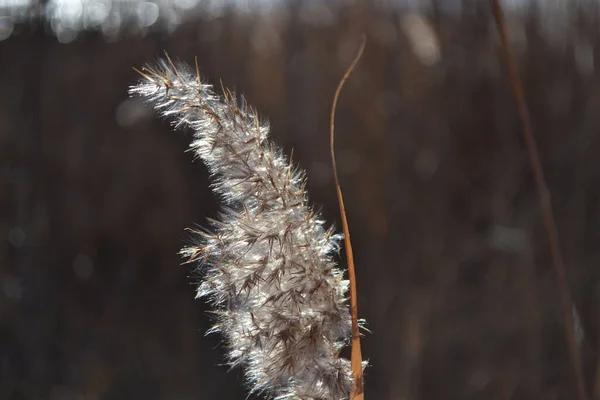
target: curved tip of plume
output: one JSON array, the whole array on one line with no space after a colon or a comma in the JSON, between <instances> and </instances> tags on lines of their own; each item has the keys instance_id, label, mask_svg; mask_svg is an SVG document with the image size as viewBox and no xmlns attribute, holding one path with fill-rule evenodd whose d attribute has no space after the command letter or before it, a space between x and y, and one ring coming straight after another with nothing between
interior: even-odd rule
<instances>
[{"instance_id":1,"label":"curved tip of plume","mask_svg":"<svg viewBox=\"0 0 600 400\"><path fill-rule=\"evenodd\" d=\"M131 94L143 97L163 116L169 118L176 127L188 126L194 133L190 146L198 157L204 161L215 181L214 190L225 202L220 218L205 232L191 231L199 244L182 249L182 254L201 265L202 281L198 288L198 296L207 298L215 308L216 322L211 332L220 332L226 339L228 351L227 359L231 366L242 365L251 391L277 399L345 399L353 387L350 361L339 357L340 350L348 343L351 326L350 314L346 302L348 283L332 259L340 238L324 228L324 223L309 205L303 184L304 176L268 138L269 128L245 102L227 91L221 96L216 95L211 86L201 82L198 70L182 64L176 66L168 58L140 71L142 80L130 89Z\"/></svg>"}]
</instances>

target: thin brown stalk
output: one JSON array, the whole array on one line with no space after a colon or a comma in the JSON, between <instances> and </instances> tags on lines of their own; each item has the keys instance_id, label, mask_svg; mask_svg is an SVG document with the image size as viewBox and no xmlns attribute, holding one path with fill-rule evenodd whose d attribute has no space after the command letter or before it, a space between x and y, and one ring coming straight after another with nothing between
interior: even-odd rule
<instances>
[{"instance_id":1,"label":"thin brown stalk","mask_svg":"<svg viewBox=\"0 0 600 400\"><path fill-rule=\"evenodd\" d=\"M350 295L352 326L352 335L351 366L353 375L354 385L352 392L350 394L350 400L364 400L364 391L362 367L362 358L360 342L360 335L358 321L357 295L356 282L353 254L343 198L338 176L337 169L334 146L335 130L335 114L338 100L342 87L353 71L363 53L366 43L366 36L363 34L360 47L353 61L347 70L339 83L334 96L330 118L330 148L336 189L342 223L348 266L350 286Z\"/></svg>"},{"instance_id":2,"label":"thin brown stalk","mask_svg":"<svg viewBox=\"0 0 600 400\"><path fill-rule=\"evenodd\" d=\"M505 58L508 76L522 124L524 137L529 155L532 169L538 192L542 218L548 240L554 268L556 274L562 314L563 314L565 334L571 362L574 381L579 400L588 400L582 370L580 352L576 342L573 313L573 304L568 283L566 277L566 272L558 238L558 232L552 209L550 193L546 183L537 145L532 130L532 125L524 95L524 91L520 80L516 61L509 44L506 25L500 0L491 0L493 13L500 37L502 48Z\"/></svg>"}]
</instances>

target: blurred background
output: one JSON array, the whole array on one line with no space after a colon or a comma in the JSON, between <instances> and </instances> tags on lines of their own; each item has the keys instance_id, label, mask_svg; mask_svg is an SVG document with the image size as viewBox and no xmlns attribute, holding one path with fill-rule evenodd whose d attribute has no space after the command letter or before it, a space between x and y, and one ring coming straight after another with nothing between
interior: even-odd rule
<instances>
[{"instance_id":1,"label":"blurred background","mask_svg":"<svg viewBox=\"0 0 600 400\"><path fill-rule=\"evenodd\" d=\"M204 336L211 322L204 302L194 300L195 280L176 252L188 241L184 229L216 216L219 204L211 193L205 167L186 152L189 135L174 132L126 90L138 80L134 70L168 51L172 57L192 64L196 55L205 79L241 92L272 124L272 138L307 169L309 193L328 221L340 227L328 151L328 117L335 87L357 49L362 32L369 35L365 55L343 91L338 109L336 147L357 265L360 316L368 320L362 354L372 362L366 373L367 399L574 399L575 394L564 337L555 276L540 219L538 200L488 0L275 1L177 0L0 0L0 399L98 400L143 399L246 399L242 372L225 368L219 336ZM600 59L599 1L508 0L504 2L511 44L516 53L552 198L574 303L575 326L590 399L600 399L600 77L596 68Z\"/></svg>"}]
</instances>

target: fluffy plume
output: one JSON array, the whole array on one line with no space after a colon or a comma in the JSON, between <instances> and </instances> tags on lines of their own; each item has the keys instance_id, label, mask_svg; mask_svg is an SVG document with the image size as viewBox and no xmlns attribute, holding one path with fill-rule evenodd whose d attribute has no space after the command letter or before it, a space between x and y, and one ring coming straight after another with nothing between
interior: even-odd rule
<instances>
[{"instance_id":1,"label":"fluffy plume","mask_svg":"<svg viewBox=\"0 0 600 400\"><path fill-rule=\"evenodd\" d=\"M130 90L130 94L142 96L162 115L170 119L176 128L190 127L195 135L190 148L204 161L215 180L214 191L223 199L223 210L219 221L215 221L210 232L197 232L200 244L182 249L182 253L192 261L199 261L203 280L198 289L198 297L206 297L215 307L217 321L211 332L220 332L225 336L228 349L228 360L231 366L243 365L250 390L277 399L342 399L347 397L353 385L349 360L338 357L340 350L348 341L351 324L346 299L348 284L331 257L338 250L339 236L324 228L324 223L307 203L303 172L296 169L274 144L268 141L269 126L258 119L257 112L227 90L222 97L215 94L211 85L202 83L198 72L185 65L175 66L169 59L141 72L144 79Z\"/></svg>"}]
</instances>

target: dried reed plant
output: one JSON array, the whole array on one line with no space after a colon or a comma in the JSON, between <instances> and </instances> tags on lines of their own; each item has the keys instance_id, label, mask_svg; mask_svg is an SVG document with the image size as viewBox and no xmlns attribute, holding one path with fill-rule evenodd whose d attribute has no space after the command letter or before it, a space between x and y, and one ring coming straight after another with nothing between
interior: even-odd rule
<instances>
[{"instance_id":1,"label":"dried reed plant","mask_svg":"<svg viewBox=\"0 0 600 400\"><path fill-rule=\"evenodd\" d=\"M139 72L144 79L130 89L130 94L142 97L164 117L169 118L176 129L191 128L194 138L190 146L196 156L204 161L214 179L213 191L222 198L223 206L220 218L206 231L192 230L198 243L180 251L191 262L198 262L202 280L196 295L209 299L215 309L216 322L210 332L220 332L226 339L229 366L243 365L250 392L277 399L346 399L355 388L350 361L340 357L340 350L348 343L352 324L346 296L349 284L333 260L342 237L324 226L324 222L309 204L305 187L305 172L299 169L268 139L269 127L242 98L238 100L230 91L223 89L223 96L218 96L210 85L202 82L197 64L195 70L184 64L175 65L168 57Z\"/></svg>"}]
</instances>

